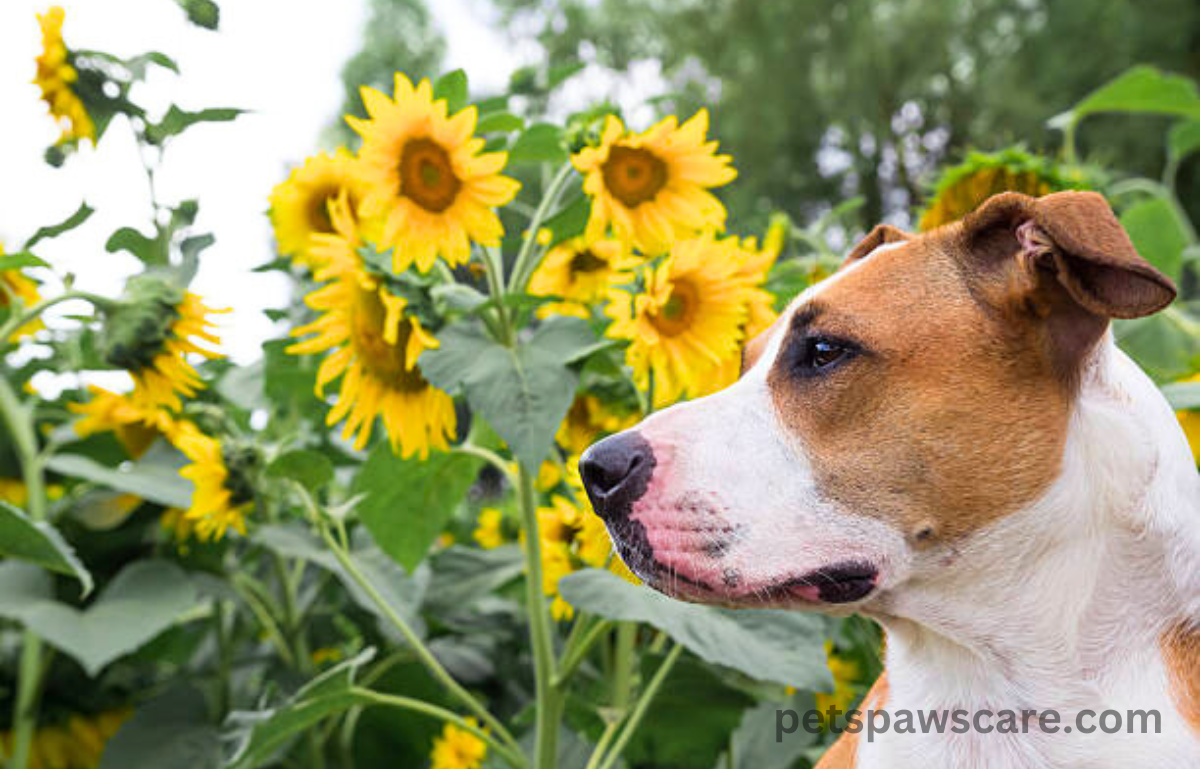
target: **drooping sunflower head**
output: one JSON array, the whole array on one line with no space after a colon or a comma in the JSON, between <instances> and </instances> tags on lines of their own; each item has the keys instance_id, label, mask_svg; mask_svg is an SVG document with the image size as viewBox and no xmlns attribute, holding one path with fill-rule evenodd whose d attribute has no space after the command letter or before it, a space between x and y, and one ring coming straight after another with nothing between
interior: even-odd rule
<instances>
[{"instance_id":1,"label":"drooping sunflower head","mask_svg":"<svg viewBox=\"0 0 1200 769\"><path fill-rule=\"evenodd\" d=\"M660 266L646 272L644 290L635 296L619 289L613 290L606 312L613 321L607 335L631 341L625 356L640 389L649 387L652 374L655 407L666 406L683 396L694 397L710 393L723 384L719 377L722 364L738 354L745 329L751 285L741 271L747 257L736 238L716 239L708 235L680 241Z\"/></svg>"},{"instance_id":2,"label":"drooping sunflower head","mask_svg":"<svg viewBox=\"0 0 1200 769\"><path fill-rule=\"evenodd\" d=\"M270 213L280 254L292 257L295 262L312 267L319 266L321 259L313 253L314 236L325 236L337 233L329 205L343 195L347 197L346 212L350 217L357 217L363 197L363 187L357 175L354 157L344 149L340 148L332 154L320 153L309 158L283 181L274 188L270 196Z\"/></svg>"},{"instance_id":3,"label":"drooping sunflower head","mask_svg":"<svg viewBox=\"0 0 1200 769\"><path fill-rule=\"evenodd\" d=\"M630 271L637 261L619 240L609 238L593 241L581 237L566 241L550 249L530 280L529 293L538 296L560 296L564 301L550 303L539 308L539 317L555 314L573 315L587 318L589 305L601 301L606 295L611 285L627 282L633 277Z\"/></svg>"},{"instance_id":4,"label":"drooping sunflower head","mask_svg":"<svg viewBox=\"0 0 1200 769\"><path fill-rule=\"evenodd\" d=\"M33 83L41 88L43 98L62 132L58 144L69 143L84 139L95 142L95 126L84 105L71 86L78 80L78 73L71 62L72 55L63 41L62 30L65 14L61 7L53 6L44 14L37 15L43 36L43 52L37 59L37 71Z\"/></svg>"},{"instance_id":5,"label":"drooping sunflower head","mask_svg":"<svg viewBox=\"0 0 1200 769\"><path fill-rule=\"evenodd\" d=\"M331 281L310 293L305 302L322 315L316 321L292 331L294 336L312 336L287 348L291 354L310 354L328 352L317 374L317 394L321 398L326 385L341 378L340 393L326 420L331 425L345 420L343 435L361 449L367 445L377 416L381 418L393 448L406 457L416 454L424 458L431 447L445 450L457 427L451 396L429 384L416 362L421 352L438 346L437 340L423 327L417 315L406 312L408 301L389 289L384 278L367 272L359 262L330 261L317 278Z\"/></svg>"},{"instance_id":6,"label":"drooping sunflower head","mask_svg":"<svg viewBox=\"0 0 1200 769\"><path fill-rule=\"evenodd\" d=\"M716 155L717 141L707 141L708 113L702 109L681 126L674 116L666 118L639 135L627 131L618 117L608 116L599 146L584 148L572 158L575 167L584 177L584 190L593 200L586 233L593 240L603 236L610 226L617 236L650 256L666 252L674 240L705 230L723 228L727 210L708 189L730 183L736 176L729 155Z\"/></svg>"},{"instance_id":7,"label":"drooping sunflower head","mask_svg":"<svg viewBox=\"0 0 1200 769\"><path fill-rule=\"evenodd\" d=\"M415 86L402 74L396 73L394 99L366 86L361 92L369 118L346 117L349 125L363 137L358 167L365 194L363 209L365 216L382 218L381 246L393 248L393 270L400 273L414 263L421 272L429 271L439 255L452 266L469 261L469 241L496 246L504 232L494 208L508 203L515 196L520 184L500 174L508 155L502 152L481 153L485 141L473 136L478 111L472 105L449 117L445 100L434 100L428 79Z\"/></svg>"},{"instance_id":8,"label":"drooping sunflower head","mask_svg":"<svg viewBox=\"0 0 1200 769\"><path fill-rule=\"evenodd\" d=\"M919 220L919 229L924 232L958 220L970 213L991 196L1006 191L1014 191L1037 197L1064 190L1091 188L1086 170L1076 167L1063 167L1051 159L1030 153L1020 147L1011 147L994 153L970 152L963 162L944 170L935 186L934 192Z\"/></svg>"},{"instance_id":9,"label":"drooping sunflower head","mask_svg":"<svg viewBox=\"0 0 1200 769\"><path fill-rule=\"evenodd\" d=\"M230 440L222 441L205 434L191 421L178 421L173 427L168 438L191 463L180 470L180 475L192 482L194 487L190 506L184 515L192 524L196 538L202 541L221 539L230 528L244 535L246 531L246 519L254 505L255 478L261 462L257 449L252 445Z\"/></svg>"},{"instance_id":10,"label":"drooping sunflower head","mask_svg":"<svg viewBox=\"0 0 1200 769\"><path fill-rule=\"evenodd\" d=\"M135 459L143 455L158 436L168 436L173 428L173 418L160 408L147 409L143 404L135 403L128 395L115 393L94 385L89 385L88 390L92 397L87 403L68 403L68 410L83 417L75 423L75 430L80 437L111 431L122 445L129 456Z\"/></svg>"},{"instance_id":11,"label":"drooping sunflower head","mask_svg":"<svg viewBox=\"0 0 1200 769\"><path fill-rule=\"evenodd\" d=\"M27 308L38 303L41 299L37 283L23 274L19 269L0 270L0 321L4 320L18 305ZM36 319L13 331L11 341L35 332L44 327L40 319ZM4 248L0 244L0 256L4 255Z\"/></svg>"},{"instance_id":12,"label":"drooping sunflower head","mask_svg":"<svg viewBox=\"0 0 1200 769\"><path fill-rule=\"evenodd\" d=\"M220 353L198 344L220 345L220 340L211 331L208 315L217 312L205 306L198 296L155 276L143 274L132 278L127 285L125 295L116 308L108 313L105 320L103 354L106 362L131 373L135 387L129 398L138 410L149 413L161 408L177 412L182 405L179 395L190 397L205 385L188 359L189 354L211 359L220 357Z\"/></svg>"}]
</instances>

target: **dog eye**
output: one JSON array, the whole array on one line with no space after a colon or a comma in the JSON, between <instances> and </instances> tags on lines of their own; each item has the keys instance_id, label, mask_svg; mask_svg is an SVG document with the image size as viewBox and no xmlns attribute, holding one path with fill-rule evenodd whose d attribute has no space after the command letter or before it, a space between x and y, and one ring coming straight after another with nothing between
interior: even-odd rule
<instances>
[{"instance_id":1,"label":"dog eye","mask_svg":"<svg viewBox=\"0 0 1200 769\"><path fill-rule=\"evenodd\" d=\"M850 345L836 340L824 337L810 337L804 341L802 353L798 362L798 367L808 374L818 373L828 370L852 355L854 351Z\"/></svg>"}]
</instances>

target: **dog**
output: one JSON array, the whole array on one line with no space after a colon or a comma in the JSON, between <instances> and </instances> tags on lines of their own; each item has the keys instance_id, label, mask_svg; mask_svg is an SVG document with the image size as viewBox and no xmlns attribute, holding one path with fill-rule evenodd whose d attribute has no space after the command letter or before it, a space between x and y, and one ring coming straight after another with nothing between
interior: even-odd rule
<instances>
[{"instance_id":1,"label":"dog","mask_svg":"<svg viewBox=\"0 0 1200 769\"><path fill-rule=\"evenodd\" d=\"M1200 767L1200 478L1182 430L1158 388L1114 343L1109 319L1146 317L1173 302L1174 283L1140 257L1103 197L1091 192L1063 192L1035 198L1012 192L993 196L961 221L920 235L879 224L849 253L838 273L799 294L768 330L745 346L740 379L717 394L673 406L589 447L579 463L586 490L623 560L647 585L677 599L737 607L770 607L865 615L884 627L886 669L859 707L878 710L1057 711L1066 726L1082 711L1159 711L1159 733L1101 733L1032 727L1021 733L842 734L817 769L932 767Z\"/></svg>"}]
</instances>

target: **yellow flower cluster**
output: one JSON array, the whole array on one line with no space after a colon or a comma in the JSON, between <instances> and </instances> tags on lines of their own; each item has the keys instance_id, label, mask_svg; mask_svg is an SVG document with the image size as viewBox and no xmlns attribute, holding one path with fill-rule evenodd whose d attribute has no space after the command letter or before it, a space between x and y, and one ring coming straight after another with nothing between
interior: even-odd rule
<instances>
[{"instance_id":1,"label":"yellow flower cluster","mask_svg":"<svg viewBox=\"0 0 1200 769\"><path fill-rule=\"evenodd\" d=\"M74 714L61 723L37 728L33 735L28 762L29 769L97 769L106 745L121 726L132 714L132 708L119 708L90 716ZM0 732L0 745L5 755L12 755L14 736L11 731Z\"/></svg>"},{"instance_id":2,"label":"yellow flower cluster","mask_svg":"<svg viewBox=\"0 0 1200 769\"><path fill-rule=\"evenodd\" d=\"M95 143L95 126L83 103L71 86L78 80L78 73L70 62L71 55L62 38L62 29L65 13L61 7L54 6L43 15L38 16L43 38L43 52L37 59L37 72L33 82L41 88L42 97L62 131L58 144L74 142L84 138Z\"/></svg>"},{"instance_id":3,"label":"yellow flower cluster","mask_svg":"<svg viewBox=\"0 0 1200 769\"><path fill-rule=\"evenodd\" d=\"M431 769L480 769L487 753L487 743L474 734L453 724L448 723L444 726L442 734L435 738L431 755ZM473 716L464 719L473 726L478 726L478 722Z\"/></svg>"}]
</instances>

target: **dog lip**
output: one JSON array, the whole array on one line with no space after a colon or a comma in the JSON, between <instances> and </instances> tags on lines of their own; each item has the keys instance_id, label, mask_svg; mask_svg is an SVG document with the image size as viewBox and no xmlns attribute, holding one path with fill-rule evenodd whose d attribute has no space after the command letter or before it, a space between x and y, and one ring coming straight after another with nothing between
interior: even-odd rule
<instances>
[{"instance_id":1,"label":"dog lip","mask_svg":"<svg viewBox=\"0 0 1200 769\"><path fill-rule=\"evenodd\" d=\"M799 577L787 580L777 585L773 591L798 597L806 601L834 604L848 603L860 600L875 590L878 581L879 571L874 565L866 562L845 562L809 572Z\"/></svg>"}]
</instances>

